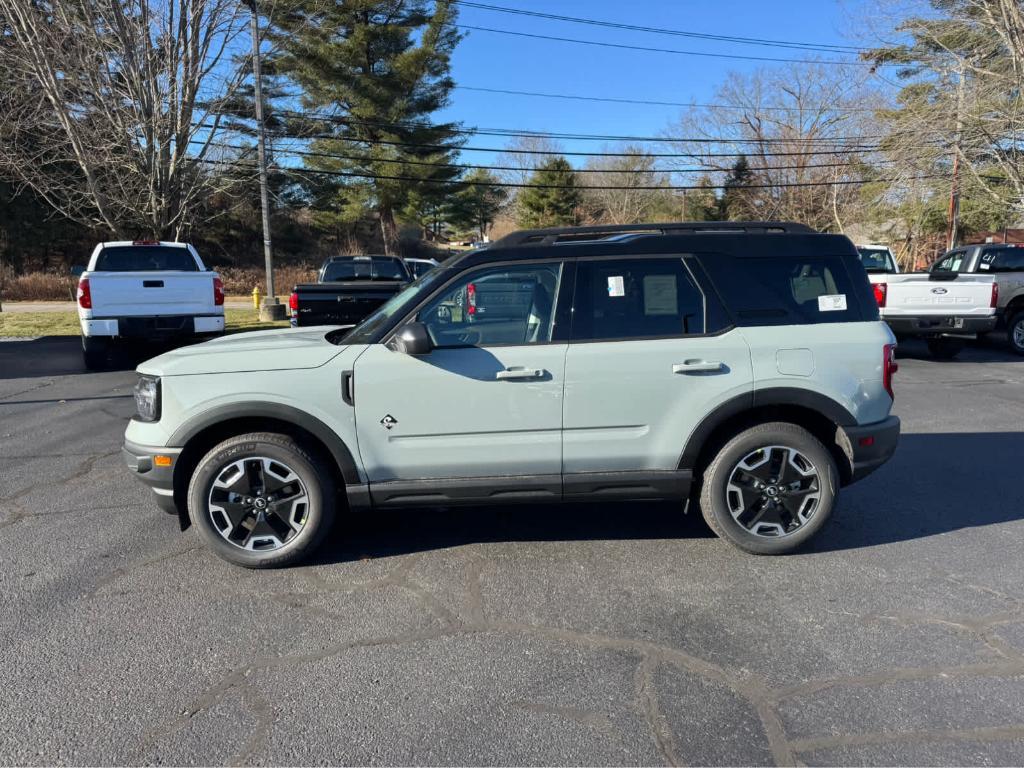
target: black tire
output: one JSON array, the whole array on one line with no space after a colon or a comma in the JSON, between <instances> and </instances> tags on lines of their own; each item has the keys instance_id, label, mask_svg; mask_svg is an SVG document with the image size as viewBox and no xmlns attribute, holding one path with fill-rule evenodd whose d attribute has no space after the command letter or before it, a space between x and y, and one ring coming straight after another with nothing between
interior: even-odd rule
<instances>
[{"instance_id":1,"label":"black tire","mask_svg":"<svg viewBox=\"0 0 1024 768\"><path fill-rule=\"evenodd\" d=\"M745 552L761 555L782 555L797 549L821 530L831 517L838 492L838 474L834 459L822 443L803 427L784 422L769 422L752 427L736 435L722 447L704 472L700 498L701 511L706 522L714 533ZM770 522L757 523L762 515L777 514L780 520L788 516L793 524L792 529L780 534L753 532L739 521L745 510L734 515L732 510L737 500L742 504L743 498L728 488L734 472L740 471L739 463L758 451L771 447L779 447L795 451L801 461L809 462L815 473L814 487L817 499L783 490L782 495L792 497L790 504L799 504L798 499L803 498L806 505L799 510L802 517L810 504L810 513L802 523L785 510L774 513L774 508L755 514L749 523L759 530L777 524ZM778 480L797 470L784 466ZM767 509L766 495L760 494L759 509ZM771 500L782 507L788 503L772 494ZM798 460L790 454L791 460Z\"/></svg>"},{"instance_id":2,"label":"black tire","mask_svg":"<svg viewBox=\"0 0 1024 768\"><path fill-rule=\"evenodd\" d=\"M86 368L91 371L103 370L108 365L111 346L109 337L92 337L82 336L83 359Z\"/></svg>"},{"instance_id":3,"label":"black tire","mask_svg":"<svg viewBox=\"0 0 1024 768\"><path fill-rule=\"evenodd\" d=\"M1011 350L1017 354L1024 356L1024 310L1019 311L1010 318L1007 328L1007 337Z\"/></svg>"},{"instance_id":4,"label":"black tire","mask_svg":"<svg viewBox=\"0 0 1024 768\"><path fill-rule=\"evenodd\" d=\"M953 359L962 351L966 344L964 340L958 339L937 337L939 338L928 338L926 342L930 355L936 359L949 360Z\"/></svg>"},{"instance_id":5,"label":"black tire","mask_svg":"<svg viewBox=\"0 0 1024 768\"><path fill-rule=\"evenodd\" d=\"M326 461L290 436L274 433L249 433L225 440L206 454L195 469L188 489L188 510L192 524L217 555L229 562L249 568L272 568L293 565L307 558L317 550L334 523L336 492L334 481ZM287 539L279 540L280 547L263 550L246 549L242 543L233 543L226 538L231 532L244 530L242 524L234 525L224 512L211 509L210 501L215 481L234 464L260 456L288 470L297 477L305 499L300 530L294 531L285 523ZM273 517L273 508L269 503L260 513L253 509L244 520L251 526L249 544L264 538L255 534L259 525L281 528L283 522L280 517ZM258 476L265 477L263 469L257 469ZM273 501L273 494L268 494L266 501ZM222 528L230 528L230 532L222 533ZM245 483L252 483L247 475Z\"/></svg>"}]
</instances>

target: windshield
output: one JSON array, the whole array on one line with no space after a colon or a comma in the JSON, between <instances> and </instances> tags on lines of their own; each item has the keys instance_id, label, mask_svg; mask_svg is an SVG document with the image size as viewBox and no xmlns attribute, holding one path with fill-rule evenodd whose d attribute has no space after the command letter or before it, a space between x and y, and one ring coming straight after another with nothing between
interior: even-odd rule
<instances>
[{"instance_id":1,"label":"windshield","mask_svg":"<svg viewBox=\"0 0 1024 768\"><path fill-rule=\"evenodd\" d=\"M357 258L327 262L325 266L321 282L332 282L350 280L408 280L410 276L401 260L394 258Z\"/></svg>"},{"instance_id":2,"label":"windshield","mask_svg":"<svg viewBox=\"0 0 1024 768\"><path fill-rule=\"evenodd\" d=\"M94 271L121 272L152 271L174 271L197 272L199 267L187 248L155 245L133 245L129 246L106 246L98 254Z\"/></svg>"},{"instance_id":3,"label":"windshield","mask_svg":"<svg viewBox=\"0 0 1024 768\"><path fill-rule=\"evenodd\" d=\"M869 273L893 273L897 272L896 266L890 251L886 248L870 248L858 247L861 262L865 270Z\"/></svg>"},{"instance_id":4,"label":"windshield","mask_svg":"<svg viewBox=\"0 0 1024 768\"><path fill-rule=\"evenodd\" d=\"M329 339L334 343L356 344L369 343L380 330L389 327L390 323L406 311L407 307L428 294L444 277L448 270L441 268L435 268L408 285L391 298L344 335Z\"/></svg>"}]
</instances>

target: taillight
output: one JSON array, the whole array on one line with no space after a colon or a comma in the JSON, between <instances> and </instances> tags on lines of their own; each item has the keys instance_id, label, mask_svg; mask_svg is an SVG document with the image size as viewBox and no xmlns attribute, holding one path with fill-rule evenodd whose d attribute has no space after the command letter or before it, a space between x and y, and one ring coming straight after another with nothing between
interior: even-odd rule
<instances>
[{"instance_id":1,"label":"taillight","mask_svg":"<svg viewBox=\"0 0 1024 768\"><path fill-rule=\"evenodd\" d=\"M999 288L997 283L993 282L991 287L990 308L996 308L998 304L999 294Z\"/></svg>"},{"instance_id":2,"label":"taillight","mask_svg":"<svg viewBox=\"0 0 1024 768\"><path fill-rule=\"evenodd\" d=\"M92 303L90 287L88 278L81 278L78 285L77 298L79 306L84 309L92 309Z\"/></svg>"},{"instance_id":3,"label":"taillight","mask_svg":"<svg viewBox=\"0 0 1024 768\"><path fill-rule=\"evenodd\" d=\"M469 283L467 286L467 314L472 315L476 314L476 288L474 283Z\"/></svg>"},{"instance_id":4,"label":"taillight","mask_svg":"<svg viewBox=\"0 0 1024 768\"><path fill-rule=\"evenodd\" d=\"M872 284L875 299L878 307L883 308L886 306L887 292L887 284L883 282Z\"/></svg>"},{"instance_id":5,"label":"taillight","mask_svg":"<svg viewBox=\"0 0 1024 768\"><path fill-rule=\"evenodd\" d=\"M893 376L898 370L898 364L895 357L896 344L886 344L883 348L883 384L885 389L893 400L895 397L892 382Z\"/></svg>"},{"instance_id":6,"label":"taillight","mask_svg":"<svg viewBox=\"0 0 1024 768\"><path fill-rule=\"evenodd\" d=\"M297 292L292 292L289 299L289 308L291 316L296 316L298 312L298 296Z\"/></svg>"},{"instance_id":7,"label":"taillight","mask_svg":"<svg viewBox=\"0 0 1024 768\"><path fill-rule=\"evenodd\" d=\"M214 302L215 306L223 306L225 297L224 294L222 279L218 277L214 277L213 285L214 291Z\"/></svg>"}]
</instances>

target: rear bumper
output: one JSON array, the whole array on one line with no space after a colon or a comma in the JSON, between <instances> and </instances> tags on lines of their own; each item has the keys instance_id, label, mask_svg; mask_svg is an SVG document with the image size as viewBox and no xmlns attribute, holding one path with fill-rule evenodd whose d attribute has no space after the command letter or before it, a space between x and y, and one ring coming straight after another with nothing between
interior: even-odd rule
<instances>
[{"instance_id":1,"label":"rear bumper","mask_svg":"<svg viewBox=\"0 0 1024 768\"><path fill-rule=\"evenodd\" d=\"M894 317L882 317L894 333L903 336L938 336L942 335L969 336L987 333L995 328L998 318L994 315L986 317L947 315L901 316Z\"/></svg>"},{"instance_id":2,"label":"rear bumper","mask_svg":"<svg viewBox=\"0 0 1024 768\"><path fill-rule=\"evenodd\" d=\"M850 460L851 475L850 482L855 482L870 474L890 459L897 448L900 432L900 419L895 416L891 416L882 421L867 425L849 426L839 428L847 443L843 447Z\"/></svg>"},{"instance_id":3,"label":"rear bumper","mask_svg":"<svg viewBox=\"0 0 1024 768\"><path fill-rule=\"evenodd\" d=\"M81 319L82 334L89 337L100 336L143 339L184 337L205 334L223 333L225 326L224 315L210 315L194 316L183 316L114 317Z\"/></svg>"},{"instance_id":4,"label":"rear bumper","mask_svg":"<svg viewBox=\"0 0 1024 768\"><path fill-rule=\"evenodd\" d=\"M140 481L151 489L158 507L171 514L178 514L178 510L174 497L174 486L173 481L174 469L182 449L144 446L126 440L122 449L122 456L127 466ZM170 458L171 462L169 466L159 466L154 462L157 455Z\"/></svg>"}]
</instances>

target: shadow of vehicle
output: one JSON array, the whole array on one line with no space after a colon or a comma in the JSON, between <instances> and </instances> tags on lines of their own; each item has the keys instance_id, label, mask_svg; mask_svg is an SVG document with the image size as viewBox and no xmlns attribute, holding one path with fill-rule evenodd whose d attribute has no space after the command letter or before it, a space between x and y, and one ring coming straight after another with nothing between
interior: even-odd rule
<instances>
[{"instance_id":1,"label":"shadow of vehicle","mask_svg":"<svg viewBox=\"0 0 1024 768\"><path fill-rule=\"evenodd\" d=\"M1004 339L989 337L981 338L970 343L954 358L949 360L938 360L930 353L924 340L919 338L904 339L899 342L897 348L897 359L912 359L939 362L944 365L968 363L985 363L994 362L1001 363L1024 362L1024 357L1012 353Z\"/></svg>"},{"instance_id":2,"label":"shadow of vehicle","mask_svg":"<svg viewBox=\"0 0 1024 768\"><path fill-rule=\"evenodd\" d=\"M963 529L1001 524L1024 518L1020 480L1016 465L1024 450L1024 432L999 433L905 434L894 458L871 477L842 490L839 507L832 521L809 545L792 556L879 546L940 535ZM617 503L385 510L343 519L312 565L399 555L484 542L694 539L713 537L694 506L685 516L679 503L657 502Z\"/></svg>"},{"instance_id":3,"label":"shadow of vehicle","mask_svg":"<svg viewBox=\"0 0 1024 768\"><path fill-rule=\"evenodd\" d=\"M77 336L49 336L32 339L0 341L0 379L14 379L94 373L86 369L82 354L81 339ZM170 350L195 343L191 340L156 342L129 342L122 344L111 354L105 371L130 371L142 362Z\"/></svg>"}]
</instances>

